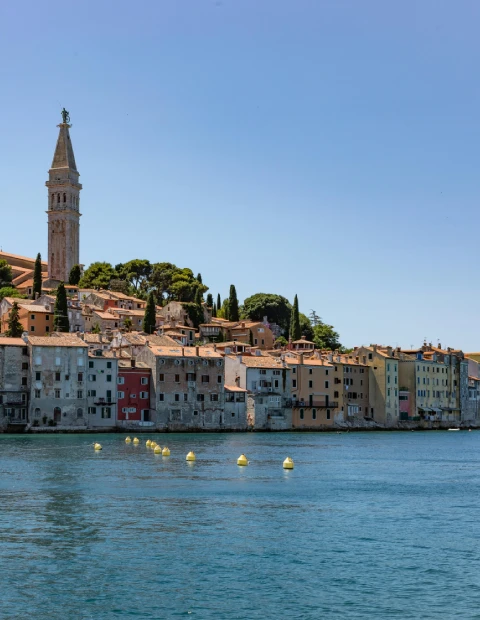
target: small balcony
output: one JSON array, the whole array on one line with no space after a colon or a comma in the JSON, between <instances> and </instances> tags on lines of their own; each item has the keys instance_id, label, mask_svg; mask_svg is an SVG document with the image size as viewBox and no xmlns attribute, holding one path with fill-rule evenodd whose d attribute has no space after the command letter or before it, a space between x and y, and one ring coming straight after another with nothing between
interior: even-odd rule
<instances>
[{"instance_id":1,"label":"small balcony","mask_svg":"<svg viewBox=\"0 0 480 620\"><path fill-rule=\"evenodd\" d=\"M104 406L109 406L117 403L113 400L112 399L102 398L97 397L95 398L94 399L94 403L95 405Z\"/></svg>"}]
</instances>

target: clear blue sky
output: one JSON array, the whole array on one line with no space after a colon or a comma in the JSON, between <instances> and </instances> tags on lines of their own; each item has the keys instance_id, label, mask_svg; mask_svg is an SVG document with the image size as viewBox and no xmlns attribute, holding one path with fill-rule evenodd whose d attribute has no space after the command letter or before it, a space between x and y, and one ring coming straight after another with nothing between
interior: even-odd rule
<instances>
[{"instance_id":1,"label":"clear blue sky","mask_svg":"<svg viewBox=\"0 0 480 620\"><path fill-rule=\"evenodd\" d=\"M171 262L201 272L212 293L224 296L233 282L241 299L257 292L275 292L291 299L298 292L301 312L313 310L337 328L345 345L379 343L406 346L428 340L469 350L480 350L480 335L475 325L480 294L477 282L479 213L480 83L478 78L480 5L477 1L409 0L403 2L322 0L83 0L77 3L28 1L0 3L0 243L5 251L33 256L47 251L47 191L44 185L53 154L62 106L71 112L73 146L84 189L81 196L81 259L85 264L102 259L114 264L136 258Z\"/></svg>"}]
</instances>

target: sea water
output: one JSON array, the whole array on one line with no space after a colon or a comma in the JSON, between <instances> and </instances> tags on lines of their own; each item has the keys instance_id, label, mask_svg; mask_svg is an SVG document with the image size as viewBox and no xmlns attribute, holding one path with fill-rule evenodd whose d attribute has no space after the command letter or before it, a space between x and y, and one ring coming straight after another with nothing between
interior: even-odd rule
<instances>
[{"instance_id":1,"label":"sea water","mask_svg":"<svg viewBox=\"0 0 480 620\"><path fill-rule=\"evenodd\" d=\"M140 435L141 445L126 444L123 435L0 436L0 618L72 619L159 618L239 619L398 618L480 618L480 431L439 432L187 434ZM149 437L170 448L170 458L158 456L144 445ZM290 471L282 470L284 457L292 456L296 467ZM251 463L239 468L235 460L244 452ZM198 455L194 465L184 461L190 449ZM92 442L100 441L104 450L95 453Z\"/></svg>"}]
</instances>

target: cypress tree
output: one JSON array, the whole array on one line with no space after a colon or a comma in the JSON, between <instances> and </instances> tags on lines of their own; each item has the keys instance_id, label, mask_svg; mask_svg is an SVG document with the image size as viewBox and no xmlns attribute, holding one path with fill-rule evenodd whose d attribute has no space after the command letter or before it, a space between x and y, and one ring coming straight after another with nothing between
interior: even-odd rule
<instances>
[{"instance_id":1,"label":"cypress tree","mask_svg":"<svg viewBox=\"0 0 480 620\"><path fill-rule=\"evenodd\" d=\"M208 308L213 308L213 297L211 293L208 293L207 295L206 304Z\"/></svg>"},{"instance_id":2,"label":"cypress tree","mask_svg":"<svg viewBox=\"0 0 480 620\"><path fill-rule=\"evenodd\" d=\"M229 320L234 322L239 321L239 309L237 296L235 287L233 284L230 286L229 305Z\"/></svg>"},{"instance_id":3,"label":"cypress tree","mask_svg":"<svg viewBox=\"0 0 480 620\"><path fill-rule=\"evenodd\" d=\"M198 287L195 296L195 304L199 305L197 306L202 306L203 298L199 288Z\"/></svg>"},{"instance_id":4,"label":"cypress tree","mask_svg":"<svg viewBox=\"0 0 480 620\"><path fill-rule=\"evenodd\" d=\"M220 294L217 294L217 301L216 305L217 311L221 309L222 308L222 304Z\"/></svg>"},{"instance_id":5,"label":"cypress tree","mask_svg":"<svg viewBox=\"0 0 480 620\"><path fill-rule=\"evenodd\" d=\"M69 275L69 284L77 286L79 282L81 277L81 271L80 266L77 264L72 267L72 268Z\"/></svg>"},{"instance_id":6,"label":"cypress tree","mask_svg":"<svg viewBox=\"0 0 480 620\"><path fill-rule=\"evenodd\" d=\"M42 278L41 259L41 255L39 252L35 261L33 279L33 298L34 300L37 292L40 297L42 290Z\"/></svg>"},{"instance_id":7,"label":"cypress tree","mask_svg":"<svg viewBox=\"0 0 480 620\"><path fill-rule=\"evenodd\" d=\"M65 283L61 282L58 287L56 295L56 300L54 310L54 330L60 332L69 332L68 306L67 301L67 297L64 284Z\"/></svg>"},{"instance_id":8,"label":"cypress tree","mask_svg":"<svg viewBox=\"0 0 480 620\"><path fill-rule=\"evenodd\" d=\"M217 317L217 310L216 305L217 304L213 303L212 312L212 317Z\"/></svg>"},{"instance_id":9,"label":"cypress tree","mask_svg":"<svg viewBox=\"0 0 480 620\"><path fill-rule=\"evenodd\" d=\"M291 316L290 331L290 335L293 341L301 339L301 331L299 315L299 311L298 298L296 294L295 296Z\"/></svg>"},{"instance_id":10,"label":"cypress tree","mask_svg":"<svg viewBox=\"0 0 480 620\"><path fill-rule=\"evenodd\" d=\"M19 320L19 309L16 300L13 304L8 322L8 329L6 333L7 337L17 338L21 336L24 330L23 326Z\"/></svg>"},{"instance_id":11,"label":"cypress tree","mask_svg":"<svg viewBox=\"0 0 480 620\"><path fill-rule=\"evenodd\" d=\"M201 273L198 273L196 279L199 283L203 284L202 279Z\"/></svg>"},{"instance_id":12,"label":"cypress tree","mask_svg":"<svg viewBox=\"0 0 480 620\"><path fill-rule=\"evenodd\" d=\"M156 311L154 299L153 292L150 292L148 298L145 310L144 318L143 323L143 331L151 335L154 331L156 326Z\"/></svg>"}]
</instances>

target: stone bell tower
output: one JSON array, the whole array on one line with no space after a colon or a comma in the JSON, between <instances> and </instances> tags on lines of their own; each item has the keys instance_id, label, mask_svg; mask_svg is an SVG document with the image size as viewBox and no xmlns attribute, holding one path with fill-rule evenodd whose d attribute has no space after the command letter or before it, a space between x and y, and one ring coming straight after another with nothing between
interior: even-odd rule
<instances>
[{"instance_id":1,"label":"stone bell tower","mask_svg":"<svg viewBox=\"0 0 480 620\"><path fill-rule=\"evenodd\" d=\"M52 164L46 184L48 192L48 276L50 280L68 282L70 271L75 264L79 264L79 226L80 222L79 201L82 186L79 182L79 174L77 170L69 130L71 126L68 112L63 108L62 113L63 122L58 125L59 133Z\"/></svg>"}]
</instances>

